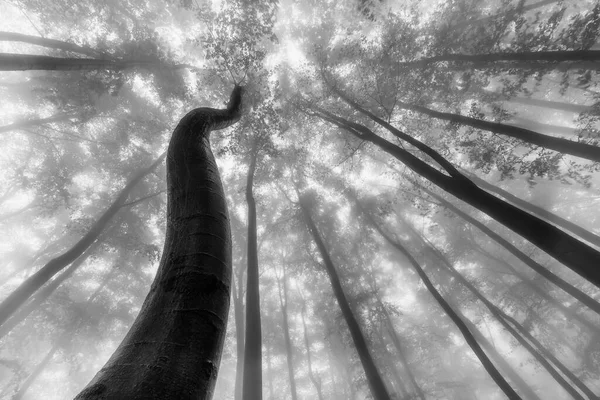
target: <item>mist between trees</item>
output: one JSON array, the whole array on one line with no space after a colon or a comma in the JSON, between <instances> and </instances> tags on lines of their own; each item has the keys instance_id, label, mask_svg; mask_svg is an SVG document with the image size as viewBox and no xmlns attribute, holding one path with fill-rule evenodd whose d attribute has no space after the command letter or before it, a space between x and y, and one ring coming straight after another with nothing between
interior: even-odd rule
<instances>
[{"instance_id":1,"label":"mist between trees","mask_svg":"<svg viewBox=\"0 0 600 400\"><path fill-rule=\"evenodd\" d=\"M519 0L354 0L346 2L280 0L128 0L121 2L10 0L0 4L0 92L5 103L0 112L0 234L0 399L109 399L356 400L599 399L600 393L600 5L597 1Z\"/></svg>"}]
</instances>

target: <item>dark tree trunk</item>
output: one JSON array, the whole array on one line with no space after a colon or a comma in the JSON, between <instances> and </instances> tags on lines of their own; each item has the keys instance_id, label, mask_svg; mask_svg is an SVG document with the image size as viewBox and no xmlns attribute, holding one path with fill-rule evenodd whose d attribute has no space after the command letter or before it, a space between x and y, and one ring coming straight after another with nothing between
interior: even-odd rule
<instances>
[{"instance_id":1,"label":"dark tree trunk","mask_svg":"<svg viewBox=\"0 0 600 400\"><path fill-rule=\"evenodd\" d=\"M576 137L578 133L576 128L541 123L529 119L518 117L512 117L511 120L507 122L507 125L532 130L544 135L554 135L552 134L567 136Z\"/></svg>"},{"instance_id":2,"label":"dark tree trunk","mask_svg":"<svg viewBox=\"0 0 600 400\"><path fill-rule=\"evenodd\" d=\"M360 359L372 394L375 400L391 400L390 396L379 372L369 351L365 338L348 302L336 270L325 245L310 214L309 205L305 196L300 196L300 206L308 229L319 250L333 289L334 294L341 309Z\"/></svg>"},{"instance_id":3,"label":"dark tree trunk","mask_svg":"<svg viewBox=\"0 0 600 400\"><path fill-rule=\"evenodd\" d=\"M243 373L243 400L262 400L262 358L261 354L262 344L259 285L259 275L257 235L256 205L253 193L253 184L258 147L255 140L252 148L250 165L247 177L246 194L246 199L248 206L247 264L246 312L245 349Z\"/></svg>"},{"instance_id":4,"label":"dark tree trunk","mask_svg":"<svg viewBox=\"0 0 600 400\"><path fill-rule=\"evenodd\" d=\"M389 244L406 257L427 288L441 307L455 324L463 336L465 340L482 364L490 376L496 383L509 399L517 399L522 400L494 365L481 348L477 341L468 328L462 320L446 300L442 296L429 279L423 269L413 256L398 242L390 237L379 225L373 218L360 204L356 198L354 198L355 203L372 226L386 241Z\"/></svg>"},{"instance_id":5,"label":"dark tree trunk","mask_svg":"<svg viewBox=\"0 0 600 400\"><path fill-rule=\"evenodd\" d=\"M91 57L103 56L102 52L92 49L88 47L80 46L74 43L71 43L59 40L45 38L37 36L33 36L19 33L9 32L0 32L0 41L8 41L26 43L48 48L66 51L76 53L87 55Z\"/></svg>"},{"instance_id":6,"label":"dark tree trunk","mask_svg":"<svg viewBox=\"0 0 600 400\"><path fill-rule=\"evenodd\" d=\"M506 66L522 68L535 68L541 66L550 66L554 67L556 63L569 62L574 62L561 68L581 68L596 69L598 60L600 62L600 51L594 50L563 50L561 51L507 52L480 54L446 54L398 63L398 67L404 67L417 68L440 62L449 62L463 64L467 64L467 67L480 69L484 68L497 67L499 62L509 62Z\"/></svg>"},{"instance_id":7,"label":"dark tree trunk","mask_svg":"<svg viewBox=\"0 0 600 400\"><path fill-rule=\"evenodd\" d=\"M521 140L527 143L553 150L563 154L568 154L595 162L600 162L600 147L566 139L542 134L525 128L477 119L457 114L436 111L422 106L400 102L396 103L401 108L422 113L435 118L473 127L503 135Z\"/></svg>"},{"instance_id":8,"label":"dark tree trunk","mask_svg":"<svg viewBox=\"0 0 600 400\"><path fill-rule=\"evenodd\" d=\"M40 288L56 274L65 268L83 254L98 238L115 215L124 204L133 188L147 175L156 169L156 168L163 160L166 154L163 154L150 166L141 170L136 173L121 191L115 200L110 206L99 218L82 238L67 251L47 263L39 270L27 279L4 300L0 305L0 326L4 324L9 317L20 307Z\"/></svg>"},{"instance_id":9,"label":"dark tree trunk","mask_svg":"<svg viewBox=\"0 0 600 400\"><path fill-rule=\"evenodd\" d=\"M368 141L376 145L396 158L416 173L422 176L441 188L487 214L494 219L522 236L597 286L600 286L600 270L594 266L600 265L600 252L583 243L550 224L504 201L481 189L463 175L438 153L429 147L426 153L436 160L451 176L444 174L407 151L380 137L364 126L339 117L319 107L313 107L319 117L349 132L360 139ZM408 136L361 107L345 96L345 101L380 124L403 140ZM427 147L422 142L418 148Z\"/></svg>"},{"instance_id":10,"label":"dark tree trunk","mask_svg":"<svg viewBox=\"0 0 600 400\"><path fill-rule=\"evenodd\" d=\"M126 399L210 399L214 390L226 329L230 295L231 267L231 240L226 201L217 166L210 148L209 137L211 130L224 128L236 122L241 114L242 87L237 87L233 90L227 110L198 108L185 115L174 131L169 145L167 159L167 177L168 197L166 237L160 265L149 293L132 327L109 361L75 399L83 400L117 398Z\"/></svg>"},{"instance_id":11,"label":"dark tree trunk","mask_svg":"<svg viewBox=\"0 0 600 400\"><path fill-rule=\"evenodd\" d=\"M484 180L472 174L467 176L474 181L479 186L486 190L494 193L506 199L515 205L552 223L559 227L569 231L599 248L600 248L600 237L576 224L551 212L517 197L503 189L491 184Z\"/></svg>"},{"instance_id":12,"label":"dark tree trunk","mask_svg":"<svg viewBox=\"0 0 600 400\"><path fill-rule=\"evenodd\" d=\"M69 113L61 113L45 118L31 119L19 121L11 124L0 127L0 133L8 132L21 129L29 128L33 126L37 126L49 123L66 121L76 116L76 115Z\"/></svg>"},{"instance_id":13,"label":"dark tree trunk","mask_svg":"<svg viewBox=\"0 0 600 400\"><path fill-rule=\"evenodd\" d=\"M440 202L443 206L482 231L489 237L507 250L513 255L535 271L564 291L583 303L596 313L600 314L600 304L590 296L578 289L550 271L527 255L507 240L503 238L482 223L456 207L442 197L434 193L428 189L420 186L422 190Z\"/></svg>"},{"instance_id":14,"label":"dark tree trunk","mask_svg":"<svg viewBox=\"0 0 600 400\"><path fill-rule=\"evenodd\" d=\"M67 58L39 55L0 53L0 71L18 71L35 70L76 71L103 70L123 70L135 68L150 70L167 67L156 62L157 61L133 60L92 59L90 58ZM185 64L176 64L168 67L175 69L189 68L193 69L195 67Z\"/></svg>"},{"instance_id":15,"label":"dark tree trunk","mask_svg":"<svg viewBox=\"0 0 600 400\"><path fill-rule=\"evenodd\" d=\"M285 266L283 266L282 284L278 279L278 286L280 303L282 315L282 320L284 337L286 349L288 373L290 385L290 389L292 400L296 400L298 399L296 387L296 383L294 371L294 365L293 350L290 336L288 316L288 305L287 280Z\"/></svg>"}]
</instances>

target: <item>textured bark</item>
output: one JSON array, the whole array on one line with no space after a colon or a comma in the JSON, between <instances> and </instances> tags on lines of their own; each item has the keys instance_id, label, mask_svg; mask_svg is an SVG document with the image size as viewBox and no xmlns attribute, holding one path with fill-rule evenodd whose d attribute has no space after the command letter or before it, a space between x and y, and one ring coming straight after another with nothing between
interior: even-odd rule
<instances>
[{"instance_id":1,"label":"textured bark","mask_svg":"<svg viewBox=\"0 0 600 400\"><path fill-rule=\"evenodd\" d=\"M555 63L568 62L574 63L564 67L580 68L585 67L592 69L597 68L597 62L600 61L600 51L594 50L565 50L561 51L545 51L523 52L506 52L482 54L446 54L424 58L417 60L397 63L399 67L409 67L414 68L423 67L440 62L465 63L468 67L475 68L482 68L497 67L499 62L511 62L508 66L512 67L515 66L512 62L517 62L517 67L524 68L528 67L533 68L549 65L554 66Z\"/></svg>"},{"instance_id":2,"label":"textured bark","mask_svg":"<svg viewBox=\"0 0 600 400\"><path fill-rule=\"evenodd\" d=\"M457 114L437 111L422 106L401 102L397 102L398 107L404 109L418 112L439 119L465 125L521 140L527 143L553 150L563 154L567 154L589 160L595 162L600 162L600 147L566 139L542 134L534 131L516 126L501 123L486 121Z\"/></svg>"},{"instance_id":3,"label":"textured bark","mask_svg":"<svg viewBox=\"0 0 600 400\"><path fill-rule=\"evenodd\" d=\"M599 248L600 248L600 236L597 235L568 220L540 207L519 198L501 188L491 184L484 180L474 175L470 174L467 176L474 181L479 186L486 190L501 196L515 205L552 223L563 229L567 230Z\"/></svg>"},{"instance_id":4,"label":"textured bark","mask_svg":"<svg viewBox=\"0 0 600 400\"><path fill-rule=\"evenodd\" d=\"M251 158L246 187L246 199L248 206L247 264L246 314L245 349L243 375L243 400L262 400L262 335L260 310L259 277L257 234L256 205L253 193L253 180L256 167L257 147L256 141L251 151Z\"/></svg>"},{"instance_id":5,"label":"textured bark","mask_svg":"<svg viewBox=\"0 0 600 400\"><path fill-rule=\"evenodd\" d=\"M590 296L585 293L550 271L527 255L507 240L503 238L482 223L456 207L442 197L423 187L420 188L422 190L437 200L446 208L479 229L489 237L507 250L513 255L539 274L547 279L561 289L583 303L589 308L600 315L600 304Z\"/></svg>"},{"instance_id":6,"label":"textured bark","mask_svg":"<svg viewBox=\"0 0 600 400\"><path fill-rule=\"evenodd\" d=\"M305 221L310 233L318 248L331 283L336 298L349 329L354 344L362 364L372 395L375 400L391 400L390 396L379 372L370 353L364 336L345 295L341 283L334 265L330 257L326 247L310 214L309 206L306 201L305 197L300 196L300 205Z\"/></svg>"},{"instance_id":7,"label":"textured bark","mask_svg":"<svg viewBox=\"0 0 600 400\"><path fill-rule=\"evenodd\" d=\"M4 32L4 31L0 33L0 41L8 41L26 43L48 48L49 48L82 54L94 57L102 56L102 52L95 50L91 48L59 40L51 39L12 32Z\"/></svg>"},{"instance_id":8,"label":"textured bark","mask_svg":"<svg viewBox=\"0 0 600 400\"><path fill-rule=\"evenodd\" d=\"M212 130L225 128L238 120L241 113L241 87L235 87L226 110L198 108L185 115L174 130L167 152L167 185L168 191L167 224L165 244L157 274L139 314L128 333L109 361L76 398L80 400L103 399L210 399L214 390L225 334L229 307L231 274L231 241L227 207L218 169L210 148L209 135Z\"/></svg>"},{"instance_id":9,"label":"textured bark","mask_svg":"<svg viewBox=\"0 0 600 400\"><path fill-rule=\"evenodd\" d=\"M124 204L133 188L147 175L154 170L163 161L165 154L163 154L150 166L135 173L131 179L121 191L115 200L91 227L85 235L67 251L47 263L39 270L28 278L5 299L0 305L0 326L4 324L9 317L15 313L17 309L23 305L30 297L56 274L65 268L83 254L98 238L115 215Z\"/></svg>"},{"instance_id":10,"label":"textured bark","mask_svg":"<svg viewBox=\"0 0 600 400\"><path fill-rule=\"evenodd\" d=\"M480 361L487 372L509 399L522 399L515 391L496 368L480 346L466 325L446 300L442 296L429 279L427 275L421 266L405 247L388 235L362 206L355 197L355 203L362 213L367 219L372 226L385 240L389 244L402 254L408 260L415 271L419 276L428 290L445 312L455 324L461 333L464 339Z\"/></svg>"},{"instance_id":11,"label":"textured bark","mask_svg":"<svg viewBox=\"0 0 600 400\"><path fill-rule=\"evenodd\" d=\"M400 161L413 171L425 178L444 190L487 214L494 219L522 236L597 286L600 286L600 269L594 267L600 264L600 252L565 233L551 224L524 211L504 201L481 189L454 168L447 167L448 161L442 165L451 176L446 175L415 156L408 151L375 134L366 127L337 116L317 106L312 107L318 117L335 125L361 139L371 142L390 154ZM344 100L358 110L389 130L400 138L405 134L361 107L346 96L342 95ZM436 153L436 161L442 157ZM429 149L429 154L435 151Z\"/></svg>"},{"instance_id":12,"label":"textured bark","mask_svg":"<svg viewBox=\"0 0 600 400\"><path fill-rule=\"evenodd\" d=\"M167 67L155 61L135 60L122 60L102 59L80 58L65 58L39 55L0 53L0 71L50 70L61 71L115 70L122 70L136 68L150 70ZM176 64L168 67L175 69L189 68L194 69L194 67L186 64Z\"/></svg>"},{"instance_id":13,"label":"textured bark","mask_svg":"<svg viewBox=\"0 0 600 400\"><path fill-rule=\"evenodd\" d=\"M288 373L290 385L290 389L292 400L297 400L298 398L296 386L296 381L294 371L294 359L289 328L288 311L288 304L287 281L285 266L283 266L283 275L281 279L282 283L278 278L278 286L280 303L282 315L282 320L284 337L286 349Z\"/></svg>"}]
</instances>

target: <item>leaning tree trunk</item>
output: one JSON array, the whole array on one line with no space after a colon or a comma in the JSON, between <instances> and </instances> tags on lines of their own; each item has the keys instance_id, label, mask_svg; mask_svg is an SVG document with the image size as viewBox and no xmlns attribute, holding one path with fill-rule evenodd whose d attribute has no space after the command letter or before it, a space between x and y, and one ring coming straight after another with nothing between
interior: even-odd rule
<instances>
[{"instance_id":1,"label":"leaning tree trunk","mask_svg":"<svg viewBox=\"0 0 600 400\"><path fill-rule=\"evenodd\" d=\"M4 300L0 305L0 326L40 288L56 274L65 268L83 254L98 238L115 215L124 204L133 188L147 175L156 169L156 168L163 160L166 154L163 154L150 166L137 172L121 191L115 200L109 207L91 227L85 235L67 251L47 263L39 270L27 279Z\"/></svg>"},{"instance_id":2,"label":"leaning tree trunk","mask_svg":"<svg viewBox=\"0 0 600 400\"><path fill-rule=\"evenodd\" d=\"M46 124L48 123L61 122L66 121L72 118L76 117L76 114L63 112L49 117L44 118L30 119L18 121L8 125L0 126L0 133L10 132L10 131L23 129Z\"/></svg>"},{"instance_id":3,"label":"leaning tree trunk","mask_svg":"<svg viewBox=\"0 0 600 400\"><path fill-rule=\"evenodd\" d=\"M355 317L344 293L339 277L325 245L310 214L309 205L305 196L300 196L300 206L306 224L318 248L328 275L336 298L346 322L363 367L370 389L372 395L375 400L391 400L389 393L370 353L365 339L358 322Z\"/></svg>"},{"instance_id":4,"label":"leaning tree trunk","mask_svg":"<svg viewBox=\"0 0 600 400\"><path fill-rule=\"evenodd\" d=\"M231 260L231 241L227 207L218 169L210 147L209 136L211 130L226 128L238 120L241 113L242 88L236 86L232 93L227 109L198 108L185 115L174 131L169 145L167 159L167 177L168 197L166 237L160 265L149 293L132 327L109 361L76 398L80 400L117 398L124 399L210 399L214 389L224 341L230 300Z\"/></svg>"},{"instance_id":5,"label":"leaning tree trunk","mask_svg":"<svg viewBox=\"0 0 600 400\"><path fill-rule=\"evenodd\" d=\"M256 204L253 194L253 184L258 147L255 141L251 151L251 160L247 178L246 193L248 208L247 264L246 315L245 340L245 349L243 373L243 400L262 400L262 339L260 313L259 276L257 234Z\"/></svg>"},{"instance_id":6,"label":"leaning tree trunk","mask_svg":"<svg viewBox=\"0 0 600 400\"><path fill-rule=\"evenodd\" d=\"M449 175L444 174L404 149L377 135L365 126L337 116L317 106L312 106L316 116L337 126L362 140L373 143L393 156L415 172L449 193L486 213L500 223L519 234L597 286L600 286L600 269L594 267L600 264L600 252L565 233L551 224L524 211L504 201L481 189L463 175L436 151L420 142L414 145L433 158ZM408 139L409 135L405 134L360 106L337 89L332 88L350 105L371 118L401 139L413 144L415 139Z\"/></svg>"}]
</instances>

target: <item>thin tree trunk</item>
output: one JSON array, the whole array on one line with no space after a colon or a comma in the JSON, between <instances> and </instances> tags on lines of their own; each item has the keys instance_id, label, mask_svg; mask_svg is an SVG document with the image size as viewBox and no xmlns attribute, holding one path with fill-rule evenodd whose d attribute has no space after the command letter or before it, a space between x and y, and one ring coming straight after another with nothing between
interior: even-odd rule
<instances>
[{"instance_id":1,"label":"thin tree trunk","mask_svg":"<svg viewBox=\"0 0 600 400\"><path fill-rule=\"evenodd\" d=\"M296 400L298 399L296 387L296 383L294 369L293 349L292 347L289 328L288 313L287 304L288 306L287 279L285 266L283 266L283 275L281 279L284 282L277 281L278 285L279 296L282 315L282 320L284 337L286 349L288 373L290 385L290 389L292 400Z\"/></svg>"},{"instance_id":2,"label":"thin tree trunk","mask_svg":"<svg viewBox=\"0 0 600 400\"><path fill-rule=\"evenodd\" d=\"M67 251L51 260L35 273L28 278L5 299L0 305L0 326L4 324L8 318L16 312L30 297L56 274L65 268L85 252L98 238L112 219L122 206L133 189L144 177L156 169L156 168L163 160L166 154L163 154L150 166L135 173L131 179L121 191L115 200L91 227L85 235Z\"/></svg>"},{"instance_id":3,"label":"thin tree trunk","mask_svg":"<svg viewBox=\"0 0 600 400\"><path fill-rule=\"evenodd\" d=\"M66 121L76 116L72 113L60 113L46 118L31 119L15 122L11 124L0 127L0 133L11 132L9 131L24 129L49 123L60 122Z\"/></svg>"},{"instance_id":4,"label":"thin tree trunk","mask_svg":"<svg viewBox=\"0 0 600 400\"><path fill-rule=\"evenodd\" d=\"M532 259L507 240L503 238L482 223L456 207L442 197L434 193L428 189L420 186L421 190L433 197L438 201L447 209L451 211L479 229L489 237L507 250L513 255L539 274L573 297L580 301L596 313L600 314L600 304L590 296L578 289L543 266Z\"/></svg>"},{"instance_id":5,"label":"thin tree trunk","mask_svg":"<svg viewBox=\"0 0 600 400\"><path fill-rule=\"evenodd\" d=\"M596 50L563 50L561 51L535 51L513 52L505 52L481 54L445 54L412 61L400 62L396 65L399 67L407 67L416 68L425 67L431 64L442 62L467 63L469 67L478 69L498 66L497 62L517 62L517 67L522 68L534 68L547 65L553 66L557 63L566 62L575 62L564 67L565 68L577 68L588 67L592 69L597 68L597 62L600 61L600 51ZM512 67L516 64L511 63L506 66Z\"/></svg>"},{"instance_id":6,"label":"thin tree trunk","mask_svg":"<svg viewBox=\"0 0 600 400\"><path fill-rule=\"evenodd\" d=\"M247 177L246 192L246 199L248 207L247 273L245 349L243 374L243 400L262 400L262 359L261 355L262 343L259 285L259 275L257 237L256 205L253 193L253 182L256 166L258 147L255 139L252 148L250 165Z\"/></svg>"},{"instance_id":7,"label":"thin tree trunk","mask_svg":"<svg viewBox=\"0 0 600 400\"><path fill-rule=\"evenodd\" d=\"M230 296L231 266L231 239L226 202L217 166L210 148L209 137L211 130L222 129L235 123L241 115L242 87L235 86L226 110L204 108L194 109L183 117L174 131L169 145L167 159L167 178L168 196L166 237L160 265L150 291L132 327L109 361L76 398L82 400L107 398L138 399L211 399L214 388L225 336Z\"/></svg>"},{"instance_id":8,"label":"thin tree trunk","mask_svg":"<svg viewBox=\"0 0 600 400\"><path fill-rule=\"evenodd\" d=\"M427 154L434 154L436 161L446 169L450 176L439 171L407 151L380 137L364 126L341 118L319 107L313 106L317 116L349 132L360 139L368 141L376 145L396 158L412 170L453 195L484 212L499 222L522 236L597 286L600 286L600 269L593 267L600 264L600 252L583 243L550 224L482 190L460 173L430 147ZM344 100L395 134L404 139L406 135L362 108L346 97Z\"/></svg>"},{"instance_id":9,"label":"thin tree trunk","mask_svg":"<svg viewBox=\"0 0 600 400\"><path fill-rule=\"evenodd\" d=\"M48 48L66 51L76 53L87 55L91 57L103 56L102 52L95 50L91 48L59 40L51 39L12 32L6 32L2 31L0 34L0 41L6 41L26 43Z\"/></svg>"},{"instance_id":10,"label":"thin tree trunk","mask_svg":"<svg viewBox=\"0 0 600 400\"><path fill-rule=\"evenodd\" d=\"M599 248L600 248L600 236L597 235L568 220L540 207L519 198L513 195L507 191L501 188L491 184L484 180L472 174L468 174L468 177L472 180L479 186L486 190L494 193L502 197L515 205L552 223L563 229L567 230Z\"/></svg>"},{"instance_id":11,"label":"thin tree trunk","mask_svg":"<svg viewBox=\"0 0 600 400\"><path fill-rule=\"evenodd\" d=\"M32 372L20 386L17 392L13 396L10 400L21 400L31 386L37 379L45 369L52 360L56 352L62 347L62 343L58 339L51 349L41 361L40 361Z\"/></svg>"},{"instance_id":12,"label":"thin tree trunk","mask_svg":"<svg viewBox=\"0 0 600 400\"><path fill-rule=\"evenodd\" d=\"M273 376L271 359L270 346L266 345L267 368L269 388L269 394L270 392L269 399L271 400L275 400L274 393Z\"/></svg>"},{"instance_id":13,"label":"thin tree trunk","mask_svg":"<svg viewBox=\"0 0 600 400\"><path fill-rule=\"evenodd\" d=\"M237 278L237 286L235 278L232 281L234 296L234 312L236 331L236 352L237 356L236 365L235 397L235 400L242 400L243 369L244 363L244 314L242 298L242 287L243 283L242 278L242 273L238 271Z\"/></svg>"},{"instance_id":14,"label":"thin tree trunk","mask_svg":"<svg viewBox=\"0 0 600 400\"><path fill-rule=\"evenodd\" d=\"M301 319L302 319L304 338L304 342L306 350L308 371L309 378L316 389L319 400L324 400L322 389L322 383L321 379L317 377L314 373L312 366L312 360L310 348L310 344L306 322L305 316L306 312L306 302L301 293L302 300Z\"/></svg>"},{"instance_id":15,"label":"thin tree trunk","mask_svg":"<svg viewBox=\"0 0 600 400\"><path fill-rule=\"evenodd\" d=\"M482 120L452 113L436 111L422 106L401 102L397 102L398 107L408 110L416 111L435 118L460 124L465 125L521 140L527 143L556 151L563 154L567 154L589 160L595 162L600 162L600 147L584 143L542 134L528 129L510 125Z\"/></svg>"},{"instance_id":16,"label":"thin tree trunk","mask_svg":"<svg viewBox=\"0 0 600 400\"><path fill-rule=\"evenodd\" d=\"M309 205L305 196L300 196L300 207L304 217L305 222L314 241L318 248L328 275L336 298L349 329L356 349L360 359L372 394L375 400L391 400L390 396L379 372L369 351L365 338L348 302L336 270L325 245L310 214Z\"/></svg>"},{"instance_id":17,"label":"thin tree trunk","mask_svg":"<svg viewBox=\"0 0 600 400\"><path fill-rule=\"evenodd\" d=\"M478 343L465 324L446 300L442 296L429 279L423 269L412 255L398 242L390 237L377 223L373 218L360 204L355 197L354 202L372 226L385 240L388 243L406 257L429 291L442 308L455 324L463 336L465 340L482 364L490 376L509 399L517 399L522 400L494 365L481 348Z\"/></svg>"},{"instance_id":18,"label":"thin tree trunk","mask_svg":"<svg viewBox=\"0 0 600 400\"><path fill-rule=\"evenodd\" d=\"M590 106L581 105L577 104L533 98L529 97L513 96L509 96L500 92L478 88L477 88L472 91L477 92L496 100L506 101L507 102L550 109L561 111L571 112L579 114L591 110Z\"/></svg>"}]
</instances>

